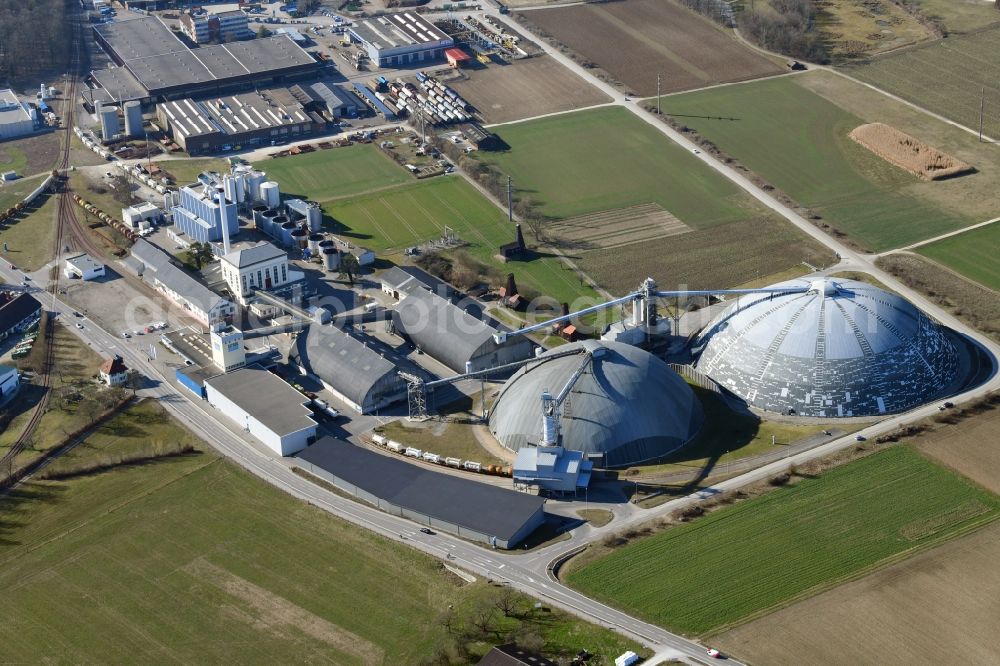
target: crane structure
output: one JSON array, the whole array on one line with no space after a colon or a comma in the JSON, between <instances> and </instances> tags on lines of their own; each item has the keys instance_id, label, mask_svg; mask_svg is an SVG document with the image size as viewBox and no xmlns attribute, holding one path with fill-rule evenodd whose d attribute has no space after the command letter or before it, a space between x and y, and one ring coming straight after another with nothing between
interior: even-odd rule
<instances>
[{"instance_id":1,"label":"crane structure","mask_svg":"<svg viewBox=\"0 0 1000 666\"><path fill-rule=\"evenodd\" d=\"M658 318L657 299L690 296L719 296L732 295L805 293L812 287L780 287L749 289L688 290L660 291L652 278L647 278L637 290L625 296L532 325L521 328L515 331L501 331L493 335L496 344L502 344L512 337L529 334L538 331L548 329L555 325L577 318L628 304L633 304L632 324L636 326L654 327Z\"/></svg>"},{"instance_id":2,"label":"crane structure","mask_svg":"<svg viewBox=\"0 0 1000 666\"><path fill-rule=\"evenodd\" d=\"M600 348L592 351L583 351L584 357L574 372L569 378L555 398L547 389L543 390L541 398L542 404L542 412L541 437L539 441L539 446L561 446L561 421L565 407L568 412L569 402L569 397L574 386L590 366L595 358L599 358L606 351Z\"/></svg>"}]
</instances>

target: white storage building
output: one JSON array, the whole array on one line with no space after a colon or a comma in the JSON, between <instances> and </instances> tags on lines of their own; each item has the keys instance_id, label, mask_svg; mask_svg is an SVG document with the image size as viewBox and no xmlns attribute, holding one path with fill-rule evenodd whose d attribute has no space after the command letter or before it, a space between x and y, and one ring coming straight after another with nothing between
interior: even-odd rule
<instances>
[{"instance_id":1,"label":"white storage building","mask_svg":"<svg viewBox=\"0 0 1000 666\"><path fill-rule=\"evenodd\" d=\"M14 92L10 89L0 90L0 140L18 137L33 133L35 129L35 115L26 103L20 102Z\"/></svg>"},{"instance_id":2,"label":"white storage building","mask_svg":"<svg viewBox=\"0 0 1000 666\"><path fill-rule=\"evenodd\" d=\"M272 450L282 456L289 456L303 450L316 439L317 424L307 406L309 400L283 380L258 365L252 365L206 380L206 393L208 402Z\"/></svg>"},{"instance_id":3,"label":"white storage building","mask_svg":"<svg viewBox=\"0 0 1000 666\"><path fill-rule=\"evenodd\" d=\"M80 254L65 259L65 263L63 271L65 276L70 279L77 278L86 281L105 276L105 265L97 261L87 254Z\"/></svg>"}]
</instances>

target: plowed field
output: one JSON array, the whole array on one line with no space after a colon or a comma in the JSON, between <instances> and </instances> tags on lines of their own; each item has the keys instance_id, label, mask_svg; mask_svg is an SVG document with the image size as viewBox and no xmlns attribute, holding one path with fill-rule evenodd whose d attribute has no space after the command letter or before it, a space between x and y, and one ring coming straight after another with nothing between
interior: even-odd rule
<instances>
[{"instance_id":1,"label":"plowed field","mask_svg":"<svg viewBox=\"0 0 1000 666\"><path fill-rule=\"evenodd\" d=\"M641 96L656 95L656 75L661 75L661 93L688 90L718 83L746 80L781 73L781 67L743 46L706 19L685 8L666 0L630 0L605 4L591 4L533 10L521 13L525 20L587 59L592 61Z\"/></svg>"}]
</instances>

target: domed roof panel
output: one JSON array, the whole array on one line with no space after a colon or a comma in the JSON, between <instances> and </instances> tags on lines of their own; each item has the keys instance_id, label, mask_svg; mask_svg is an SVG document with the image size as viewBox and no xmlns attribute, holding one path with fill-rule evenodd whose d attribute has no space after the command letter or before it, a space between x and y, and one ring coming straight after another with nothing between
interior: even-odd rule
<instances>
[{"instance_id":1,"label":"domed roof panel","mask_svg":"<svg viewBox=\"0 0 1000 666\"><path fill-rule=\"evenodd\" d=\"M860 282L825 279L812 282L797 279L774 286L790 288L789 293L757 294L740 298L706 328L698 343L704 346L697 368L753 404L766 409L824 416L844 416L895 412L928 400L951 381L957 369L957 353L944 331L903 298Z\"/></svg>"},{"instance_id":2,"label":"domed roof panel","mask_svg":"<svg viewBox=\"0 0 1000 666\"><path fill-rule=\"evenodd\" d=\"M503 445L515 450L526 445L537 443L541 436L542 416L541 396L546 390L555 398L576 377L561 410L561 428L564 446L595 456L599 465L622 466L662 456L687 442L697 431L703 418L700 405L690 387L661 360L642 350L622 343L585 341L552 350L519 370L505 385L491 411L489 423L491 431Z\"/></svg>"}]
</instances>

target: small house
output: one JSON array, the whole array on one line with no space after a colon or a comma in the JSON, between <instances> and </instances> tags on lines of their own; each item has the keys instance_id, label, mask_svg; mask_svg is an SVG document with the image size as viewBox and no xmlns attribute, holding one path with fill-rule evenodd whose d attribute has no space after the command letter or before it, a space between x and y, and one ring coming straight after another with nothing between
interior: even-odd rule
<instances>
[{"instance_id":1,"label":"small house","mask_svg":"<svg viewBox=\"0 0 1000 666\"><path fill-rule=\"evenodd\" d=\"M101 381L109 386L122 386L127 382L128 369L125 365L121 356L116 355L112 358L105 361L100 367L99 374Z\"/></svg>"}]
</instances>

